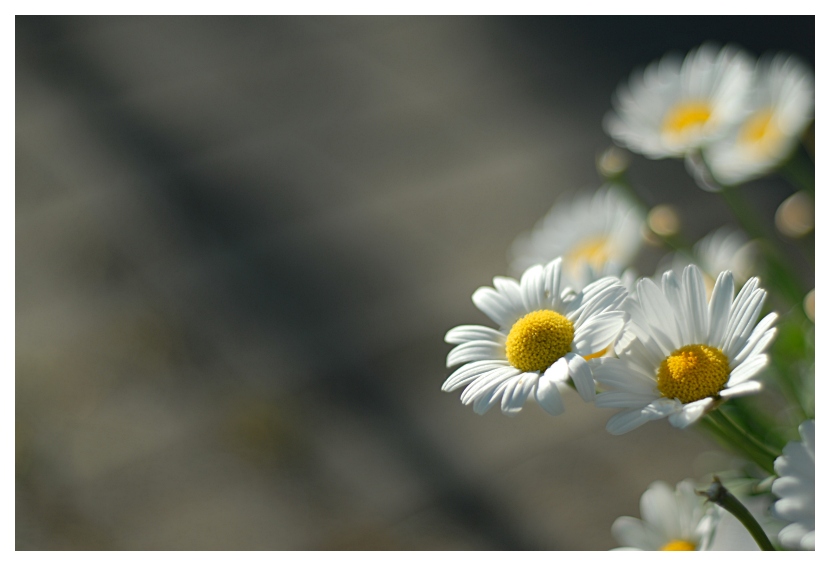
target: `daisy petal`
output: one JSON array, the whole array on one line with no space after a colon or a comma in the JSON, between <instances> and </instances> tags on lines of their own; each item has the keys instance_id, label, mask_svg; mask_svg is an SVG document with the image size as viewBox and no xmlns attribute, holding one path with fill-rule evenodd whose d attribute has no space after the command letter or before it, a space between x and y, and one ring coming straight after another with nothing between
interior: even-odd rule
<instances>
[{"instance_id":1,"label":"daisy petal","mask_svg":"<svg viewBox=\"0 0 830 566\"><path fill-rule=\"evenodd\" d=\"M545 376L540 376L536 390L535 397L539 405L548 413L555 416L564 413L564 405L557 384Z\"/></svg>"},{"instance_id":2,"label":"daisy petal","mask_svg":"<svg viewBox=\"0 0 830 566\"><path fill-rule=\"evenodd\" d=\"M459 344L472 341L481 340L499 343L503 343L506 338L503 333L488 327L476 325L462 325L454 328L447 332L444 339L448 344Z\"/></svg>"},{"instance_id":3,"label":"daisy petal","mask_svg":"<svg viewBox=\"0 0 830 566\"><path fill-rule=\"evenodd\" d=\"M714 345L720 347L723 345L723 339L725 334L734 292L734 281L731 272L725 271L720 273L715 283L709 305L709 318L710 322L708 344Z\"/></svg>"},{"instance_id":4,"label":"daisy petal","mask_svg":"<svg viewBox=\"0 0 830 566\"><path fill-rule=\"evenodd\" d=\"M483 374L495 369L509 366L508 361L490 360L472 362L464 365L454 371L447 379L442 386L442 391L449 392L467 385Z\"/></svg>"},{"instance_id":5,"label":"daisy petal","mask_svg":"<svg viewBox=\"0 0 830 566\"><path fill-rule=\"evenodd\" d=\"M447 359L447 367L451 367L459 364L476 361L491 360L505 360L505 349L503 344L482 340L476 340L455 346L448 354Z\"/></svg>"},{"instance_id":6,"label":"daisy petal","mask_svg":"<svg viewBox=\"0 0 830 566\"><path fill-rule=\"evenodd\" d=\"M709 408L713 405L715 399L709 398L705 398L700 400L685 404L681 410L669 416L669 422L674 426L680 428L685 428L695 422L706 413Z\"/></svg>"},{"instance_id":7,"label":"daisy petal","mask_svg":"<svg viewBox=\"0 0 830 566\"><path fill-rule=\"evenodd\" d=\"M596 394L596 388L591 369L587 362L580 356L573 353L567 353L564 358L567 361L569 374L579 394L585 402L592 402Z\"/></svg>"}]
</instances>

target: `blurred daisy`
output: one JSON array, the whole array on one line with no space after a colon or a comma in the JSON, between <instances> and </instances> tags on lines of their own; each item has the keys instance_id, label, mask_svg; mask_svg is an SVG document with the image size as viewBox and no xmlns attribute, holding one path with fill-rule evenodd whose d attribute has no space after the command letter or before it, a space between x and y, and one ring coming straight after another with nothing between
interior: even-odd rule
<instances>
[{"instance_id":1,"label":"blurred daisy","mask_svg":"<svg viewBox=\"0 0 830 566\"><path fill-rule=\"evenodd\" d=\"M564 259L564 284L578 290L605 276L621 276L637 254L641 247L644 212L626 196L619 186L605 185L593 194L580 194L569 202L557 204L537 224L532 231L517 238L512 247L512 270L519 274L531 265L544 264L559 256Z\"/></svg>"},{"instance_id":2,"label":"blurred daisy","mask_svg":"<svg viewBox=\"0 0 830 566\"><path fill-rule=\"evenodd\" d=\"M757 246L740 230L727 227L721 227L707 235L695 244L693 248L693 257L681 252L672 253L662 260L656 273L659 279L665 271L672 270L679 274L688 264L697 264L701 269L708 296L710 296L717 276L720 272L730 270L733 274L734 280L737 285L743 284L755 269L757 258Z\"/></svg>"},{"instance_id":3,"label":"blurred daisy","mask_svg":"<svg viewBox=\"0 0 830 566\"><path fill-rule=\"evenodd\" d=\"M623 547L613 550L678 551L701 551L708 550L721 514L719 508L708 502L705 497L696 494L693 482L686 480L677 484L675 491L666 483L659 481L652 483L639 500L642 519L630 517L620 517L612 524L612 534Z\"/></svg>"},{"instance_id":4,"label":"blurred daisy","mask_svg":"<svg viewBox=\"0 0 830 566\"><path fill-rule=\"evenodd\" d=\"M511 278L494 277L494 288L481 287L473 295L473 301L478 308L499 325L499 329L473 325L458 326L446 333L445 341L456 345L447 355L447 366L463 365L451 374L441 388L448 392L464 387L460 400L465 404L472 404L476 413L483 414L501 399L501 410L509 416L518 413L530 395L549 413L555 415L562 413L564 409L558 387L565 384L570 377L581 397L587 402L595 398L595 385L587 359L603 353L622 331L627 316L619 309L627 293L616 278L605 278L590 285L581 293L562 291L562 259L558 258L544 266L537 265L526 270L519 282Z\"/></svg>"},{"instance_id":5,"label":"blurred daisy","mask_svg":"<svg viewBox=\"0 0 830 566\"><path fill-rule=\"evenodd\" d=\"M779 532L779 540L782 546L790 549L815 550L815 420L807 420L798 427L802 442L789 442L785 447L782 455L776 459L774 465L776 473L779 477L773 482L772 489L773 494L780 498L773 506L773 511L777 516L791 523Z\"/></svg>"},{"instance_id":6,"label":"blurred daisy","mask_svg":"<svg viewBox=\"0 0 830 566\"><path fill-rule=\"evenodd\" d=\"M764 58L758 63L755 73L755 85L748 103L751 111L743 121L730 129L727 137L705 148L703 153L705 161L715 179L723 185L734 185L762 175L770 171L788 157L795 147L800 136L813 118L814 104L814 80L812 72L796 58L783 54Z\"/></svg>"},{"instance_id":7,"label":"blurred daisy","mask_svg":"<svg viewBox=\"0 0 830 566\"><path fill-rule=\"evenodd\" d=\"M711 298L707 305L703 276L697 266L689 265L680 279L672 270L662 274L662 290L649 278L638 280L636 297L632 295L625 306L632 318L626 330L634 338L620 340L616 348L617 358L601 358L591 362L595 380L610 391L599 393L595 402L598 407L625 409L608 420L607 430L613 434L621 434L632 430L649 421L667 417L672 425L683 428L695 422L724 399L759 392L762 384L753 378L769 364L765 352L776 332L772 326L778 316L773 312L755 325L767 293L758 287L758 278L750 278L733 301L734 283L732 273L724 270L717 278Z\"/></svg>"},{"instance_id":8,"label":"blurred daisy","mask_svg":"<svg viewBox=\"0 0 830 566\"><path fill-rule=\"evenodd\" d=\"M612 111L607 114L604 121L605 130L619 143L650 158L679 157L722 136L728 127L744 118L744 101L752 78L752 58L743 51L733 46L727 46L719 50L715 45L707 43L693 50L682 60L674 54L667 54L661 60L653 62L642 72L633 73L627 84L620 85L615 94Z\"/></svg>"}]
</instances>

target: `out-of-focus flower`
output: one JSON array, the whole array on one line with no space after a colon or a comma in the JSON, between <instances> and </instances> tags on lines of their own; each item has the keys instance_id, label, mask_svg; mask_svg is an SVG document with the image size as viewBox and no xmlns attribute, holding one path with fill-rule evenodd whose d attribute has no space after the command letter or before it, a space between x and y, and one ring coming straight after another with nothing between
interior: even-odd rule
<instances>
[{"instance_id":1,"label":"out-of-focus flower","mask_svg":"<svg viewBox=\"0 0 830 566\"><path fill-rule=\"evenodd\" d=\"M694 264L700 267L708 295L711 295L717 275L723 271L732 271L736 285L742 285L756 268L757 256L757 246L740 230L727 227L722 227L706 235L693 246L693 257L681 252L675 252L667 256L661 261L656 273L657 279L661 278L663 273L670 270L680 273L688 264Z\"/></svg>"},{"instance_id":2,"label":"out-of-focus flower","mask_svg":"<svg viewBox=\"0 0 830 566\"><path fill-rule=\"evenodd\" d=\"M564 258L564 285L580 290L585 286L603 276L621 276L639 251L642 243L643 211L626 197L622 189L613 185L605 185L593 194L580 194L570 201L557 204L541 219L531 231L517 238L512 247L512 270L518 274L531 265L544 264L557 257Z\"/></svg>"},{"instance_id":3,"label":"out-of-focus flower","mask_svg":"<svg viewBox=\"0 0 830 566\"><path fill-rule=\"evenodd\" d=\"M790 523L779 532L779 541L785 548L815 551L815 420L807 420L798 427L802 442L789 442L785 447L782 455L775 460L774 467L778 477L773 483L771 492L779 498L772 507L775 515Z\"/></svg>"},{"instance_id":4,"label":"out-of-focus flower","mask_svg":"<svg viewBox=\"0 0 830 566\"><path fill-rule=\"evenodd\" d=\"M452 373L442 386L442 391L452 391L465 386L460 399L465 404L472 404L476 413L483 414L501 398L501 410L508 415L517 414L531 394L549 414L557 415L565 411L558 387L564 385L570 377L581 397L587 402L595 398L595 383L586 359L602 354L621 332L627 315L619 309L628 293L616 278L605 278L590 285L578 294L562 290L562 259L558 258L544 266L537 265L526 270L519 282L511 278L494 277L494 288L481 287L473 295L473 301L479 309L499 325L499 330L477 325L458 326L447 333L445 339L449 344L459 344L447 355L447 367L465 364Z\"/></svg>"},{"instance_id":5,"label":"out-of-focus flower","mask_svg":"<svg viewBox=\"0 0 830 566\"><path fill-rule=\"evenodd\" d=\"M745 98L751 83L753 62L750 56L736 47L728 45L719 50L714 44L707 43L693 50L682 60L674 54L667 54L661 60L653 62L642 72L634 72L627 83L618 87L613 102L613 110L606 115L604 122L605 130L619 143L650 158L680 157L707 144L723 135L728 128L745 117Z\"/></svg>"},{"instance_id":6,"label":"out-of-focus flower","mask_svg":"<svg viewBox=\"0 0 830 566\"><path fill-rule=\"evenodd\" d=\"M767 293L758 287L758 278L750 278L733 301L734 285L732 273L725 271L718 276L708 307L701 271L694 264L684 270L682 280L671 270L662 276L662 289L649 279L643 278L637 284L637 296L630 296L625 308L632 316L625 335L616 345L618 358L600 358L591 362L596 381L609 391L598 394L596 402L597 407L626 409L608 420L607 430L613 434L623 434L649 421L667 417L672 425L683 428L695 422L724 399L759 392L762 384L753 378L769 364L765 351L777 332L772 327L777 317L775 313L770 314L755 325Z\"/></svg>"},{"instance_id":7,"label":"out-of-focus flower","mask_svg":"<svg viewBox=\"0 0 830 566\"><path fill-rule=\"evenodd\" d=\"M654 207L648 212L647 221L648 227L656 234L663 237L669 237L678 233L680 229L680 218L675 207L670 205L662 204Z\"/></svg>"},{"instance_id":8,"label":"out-of-focus flower","mask_svg":"<svg viewBox=\"0 0 830 566\"><path fill-rule=\"evenodd\" d=\"M814 81L812 72L796 58L785 54L778 54L773 57L762 58L756 68L754 86L747 101L750 112L742 122L730 129L727 136L703 149L704 158L715 179L723 185L734 185L765 174L781 163L794 149L800 136L813 118L814 104Z\"/></svg>"},{"instance_id":9,"label":"out-of-focus flower","mask_svg":"<svg viewBox=\"0 0 830 566\"><path fill-rule=\"evenodd\" d=\"M812 196L803 191L798 191L783 201L776 211L775 218L776 228L784 235L791 238L799 238L804 236L813 230L815 218L814 204Z\"/></svg>"},{"instance_id":10,"label":"out-of-focus flower","mask_svg":"<svg viewBox=\"0 0 830 566\"><path fill-rule=\"evenodd\" d=\"M639 500L642 519L630 517L619 517L612 526L612 534L623 547L613 550L678 551L703 551L708 550L721 514L720 510L703 497L696 494L694 483L690 480L685 480L677 484L675 491L666 483L659 481L652 483Z\"/></svg>"}]
</instances>

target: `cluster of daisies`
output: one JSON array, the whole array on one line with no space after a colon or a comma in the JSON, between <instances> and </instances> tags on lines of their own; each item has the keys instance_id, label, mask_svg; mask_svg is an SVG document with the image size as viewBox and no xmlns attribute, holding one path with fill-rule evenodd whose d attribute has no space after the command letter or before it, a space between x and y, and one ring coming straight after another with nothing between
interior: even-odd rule
<instances>
[{"instance_id":1,"label":"cluster of daisies","mask_svg":"<svg viewBox=\"0 0 830 566\"><path fill-rule=\"evenodd\" d=\"M720 407L732 399L761 392L779 315L764 310L767 292L754 275L762 264L757 245L740 230L722 226L690 248L666 255L652 276L640 278L632 266L649 232L648 215L620 182L608 182L597 191L560 202L510 248L512 277L500 276L473 293L473 304L492 320L495 326L463 325L446 332L445 341L452 345L446 365L454 369L442 386L442 391L461 391L460 400L481 415L497 405L505 415L516 415L531 401L553 416L564 413L563 391L572 387L585 403L618 410L605 426L611 434L621 435L660 418L681 429L719 416ZM683 57L668 55L637 73L618 89L604 126L617 143L650 158L683 157L693 175L711 180L704 187L732 186L774 170L797 148L799 138L812 121L814 101L812 73L796 59L781 54L756 60L737 47L705 44ZM641 519L620 517L611 530L626 550L709 550L723 511L686 480L674 488L657 481L641 496ZM792 441L769 462L768 490L776 499L771 514L786 526L776 535L781 548L814 549L814 420L800 426L801 441Z\"/></svg>"}]
</instances>

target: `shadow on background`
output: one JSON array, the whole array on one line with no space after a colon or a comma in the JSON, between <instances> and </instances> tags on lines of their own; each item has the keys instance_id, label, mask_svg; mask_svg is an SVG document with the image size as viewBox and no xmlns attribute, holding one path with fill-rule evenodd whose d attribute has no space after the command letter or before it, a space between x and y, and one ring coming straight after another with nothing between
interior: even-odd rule
<instances>
[{"instance_id":1,"label":"shadow on background","mask_svg":"<svg viewBox=\"0 0 830 566\"><path fill-rule=\"evenodd\" d=\"M695 474L696 456L712 446L690 433L676 443L677 432L659 425L613 440L603 429L608 413L588 410L572 395L565 415L553 420L531 406L517 419L477 415L438 389L446 376L444 332L455 324L487 322L469 300L473 290L506 270L506 247L563 193L599 184L593 160L610 143L600 126L615 86L633 70L673 48L683 52L707 39L732 40L757 53L785 48L814 63L814 18L202 18L18 18L16 28L16 542L18 549L603 549L614 545L609 528L616 516L635 513L640 492L655 478L672 482ZM718 199L695 188L678 163L635 160L632 171L656 202L679 202L694 237L730 220ZM758 206L771 212L787 190L774 178L758 184ZM642 257L641 272L652 270L660 254L656 249Z\"/></svg>"}]
</instances>

